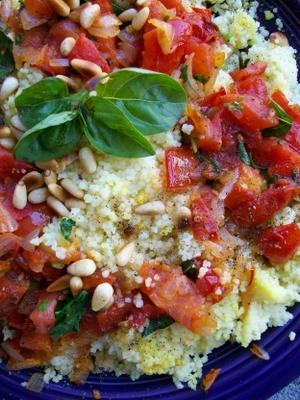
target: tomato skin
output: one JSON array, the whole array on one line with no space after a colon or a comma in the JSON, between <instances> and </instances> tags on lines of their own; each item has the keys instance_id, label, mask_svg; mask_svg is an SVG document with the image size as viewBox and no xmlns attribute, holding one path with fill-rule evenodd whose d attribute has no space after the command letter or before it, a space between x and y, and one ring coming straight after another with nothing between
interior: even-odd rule
<instances>
[{"instance_id":1,"label":"tomato skin","mask_svg":"<svg viewBox=\"0 0 300 400\"><path fill-rule=\"evenodd\" d=\"M192 37L193 38L189 39L186 45L186 54L190 54L194 53L192 64L193 73L194 75L199 74L205 77L209 77L213 74L214 70L214 54L211 46L206 43L202 43Z\"/></svg>"},{"instance_id":2,"label":"tomato skin","mask_svg":"<svg viewBox=\"0 0 300 400\"><path fill-rule=\"evenodd\" d=\"M180 0L161 0L161 3L168 9L176 9L176 13L178 16L182 16L184 14L185 10L182 4L182 1Z\"/></svg>"},{"instance_id":3,"label":"tomato skin","mask_svg":"<svg viewBox=\"0 0 300 400\"><path fill-rule=\"evenodd\" d=\"M290 130L285 137L285 141L288 142L289 145L299 153L300 153L300 123L296 122L293 122Z\"/></svg>"},{"instance_id":4,"label":"tomato skin","mask_svg":"<svg viewBox=\"0 0 300 400\"><path fill-rule=\"evenodd\" d=\"M267 67L267 63L261 62L260 61L253 64L248 65L246 68L240 70L234 71L231 74L232 78L236 81L241 81L248 78L250 76L257 76L262 75L265 71Z\"/></svg>"},{"instance_id":5,"label":"tomato skin","mask_svg":"<svg viewBox=\"0 0 300 400\"><path fill-rule=\"evenodd\" d=\"M300 245L300 230L295 223L291 223L291 224L274 227L268 229L264 231L259 235L258 240L258 244L262 251L265 257L269 259L272 264L282 264L286 262L293 257L297 250Z\"/></svg>"},{"instance_id":6,"label":"tomato skin","mask_svg":"<svg viewBox=\"0 0 300 400\"><path fill-rule=\"evenodd\" d=\"M112 7L112 2L109 0L94 0L93 3L94 4L98 4L100 6L102 14L111 13L113 12Z\"/></svg>"},{"instance_id":7,"label":"tomato skin","mask_svg":"<svg viewBox=\"0 0 300 400\"><path fill-rule=\"evenodd\" d=\"M139 308L134 307L131 314L130 318L128 321L129 325L134 327L136 328L144 324L147 320L148 319L156 319L160 317L164 312L153 304L145 304L143 307Z\"/></svg>"},{"instance_id":8,"label":"tomato skin","mask_svg":"<svg viewBox=\"0 0 300 400\"><path fill-rule=\"evenodd\" d=\"M108 310L97 312L97 319L100 333L106 333L111 331L117 328L118 324L126 319L129 315L131 311L132 307L132 303L125 303L123 299L115 299L114 303Z\"/></svg>"},{"instance_id":9,"label":"tomato skin","mask_svg":"<svg viewBox=\"0 0 300 400\"><path fill-rule=\"evenodd\" d=\"M95 44L90 39L86 38L85 34L81 34L77 40L73 48L68 57L70 61L71 59L77 58L93 62L100 66L104 72L111 72L111 69L108 64L106 60L102 57L97 48Z\"/></svg>"},{"instance_id":10,"label":"tomato skin","mask_svg":"<svg viewBox=\"0 0 300 400\"><path fill-rule=\"evenodd\" d=\"M52 25L50 29L48 34L49 38L55 39L56 40L60 42L62 41L67 37L71 37L77 40L80 35L83 31L81 27L79 25L72 21L68 19L64 19L64 20L59 21Z\"/></svg>"},{"instance_id":11,"label":"tomato skin","mask_svg":"<svg viewBox=\"0 0 300 400\"><path fill-rule=\"evenodd\" d=\"M215 240L218 236L219 228L217 223L212 213L206 204L201 197L196 197L198 198L193 199L190 206L192 215L191 220L192 231L194 236L195 240L199 241L210 240Z\"/></svg>"},{"instance_id":12,"label":"tomato skin","mask_svg":"<svg viewBox=\"0 0 300 400\"><path fill-rule=\"evenodd\" d=\"M8 325L13 328L19 330L21 330L24 326L26 317L23 315L22 315L15 311L8 314L7 319Z\"/></svg>"},{"instance_id":13,"label":"tomato skin","mask_svg":"<svg viewBox=\"0 0 300 400\"><path fill-rule=\"evenodd\" d=\"M25 7L29 13L33 16L48 19L48 20L54 17L55 17L55 13L51 7L50 8L49 4L47 0L24 0L24 3Z\"/></svg>"},{"instance_id":14,"label":"tomato skin","mask_svg":"<svg viewBox=\"0 0 300 400\"><path fill-rule=\"evenodd\" d=\"M254 75L242 80L235 83L234 88L235 89L237 90L239 94L243 95L248 94L246 95L256 96L262 99L267 100L269 95L267 87L263 80L258 76Z\"/></svg>"},{"instance_id":15,"label":"tomato skin","mask_svg":"<svg viewBox=\"0 0 300 400\"><path fill-rule=\"evenodd\" d=\"M116 277L115 276L111 274L106 278L103 277L100 269L97 269L93 275L87 277L83 277L82 279L83 283L83 289L85 290L89 290L94 288L99 284L106 282L110 283L111 284L115 283L116 279Z\"/></svg>"},{"instance_id":16,"label":"tomato skin","mask_svg":"<svg viewBox=\"0 0 300 400\"><path fill-rule=\"evenodd\" d=\"M184 19L191 25L192 29L192 33L193 37L201 42L205 42L208 43L218 36L218 32L216 26L212 22L212 15L210 10L202 8L194 8L192 13L185 13Z\"/></svg>"},{"instance_id":17,"label":"tomato skin","mask_svg":"<svg viewBox=\"0 0 300 400\"><path fill-rule=\"evenodd\" d=\"M210 329L215 327L215 323L209 312L209 305L200 294L195 284L187 277L183 273L181 268L176 266L169 266L161 262L145 262L140 271L140 275L145 279L149 277L156 283L152 286L148 287L144 286L142 290L158 308L163 310L177 321L188 329L196 333L207 335ZM155 281L153 277L157 274L160 279Z\"/></svg>"},{"instance_id":18,"label":"tomato skin","mask_svg":"<svg viewBox=\"0 0 300 400\"><path fill-rule=\"evenodd\" d=\"M47 334L52 327L54 326L55 322L55 310L60 294L58 293L49 293L45 292L40 295L39 300L35 309L31 312L29 317L33 323L35 327L37 332L43 334ZM45 309L40 311L39 308L42 304L46 304Z\"/></svg>"},{"instance_id":19,"label":"tomato skin","mask_svg":"<svg viewBox=\"0 0 300 400\"><path fill-rule=\"evenodd\" d=\"M295 104L290 104L288 100L284 94L279 90L276 90L272 95L273 100L277 103L285 110L287 114L289 114L292 119L296 122L300 124L300 110L299 105Z\"/></svg>"},{"instance_id":20,"label":"tomato skin","mask_svg":"<svg viewBox=\"0 0 300 400\"><path fill-rule=\"evenodd\" d=\"M207 297L214 294L215 290L218 288L222 288L221 284L220 283L220 279L218 275L211 269L209 269L203 277L197 279L195 283L197 288L203 296Z\"/></svg>"},{"instance_id":21,"label":"tomato skin","mask_svg":"<svg viewBox=\"0 0 300 400\"><path fill-rule=\"evenodd\" d=\"M201 177L201 171L200 167L199 162L196 157L192 150L186 147L176 147L172 148L166 149L165 154L166 178L166 189L169 191L179 191L184 190L190 187L195 183L199 181Z\"/></svg>"},{"instance_id":22,"label":"tomato skin","mask_svg":"<svg viewBox=\"0 0 300 400\"><path fill-rule=\"evenodd\" d=\"M287 185L285 186L269 188L261 194L252 199L242 203L232 210L231 216L232 220L240 227L254 227L266 222L282 209L289 204L295 193L295 188L291 185Z\"/></svg>"}]
</instances>

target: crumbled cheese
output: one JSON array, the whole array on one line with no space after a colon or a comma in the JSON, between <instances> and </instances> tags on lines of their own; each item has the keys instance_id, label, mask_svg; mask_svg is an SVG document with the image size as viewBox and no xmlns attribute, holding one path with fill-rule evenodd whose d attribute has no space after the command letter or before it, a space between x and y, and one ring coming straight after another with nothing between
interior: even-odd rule
<instances>
[{"instance_id":1,"label":"crumbled cheese","mask_svg":"<svg viewBox=\"0 0 300 400\"><path fill-rule=\"evenodd\" d=\"M152 278L149 277L145 279L145 286L149 288L150 287L151 287L152 282Z\"/></svg>"},{"instance_id":2,"label":"crumbled cheese","mask_svg":"<svg viewBox=\"0 0 300 400\"><path fill-rule=\"evenodd\" d=\"M192 124L188 124L184 123L181 128L182 132L188 135L191 135L192 131L193 133L194 127Z\"/></svg>"},{"instance_id":3,"label":"crumbled cheese","mask_svg":"<svg viewBox=\"0 0 300 400\"><path fill-rule=\"evenodd\" d=\"M102 273L103 278L108 278L109 274L110 276L110 271L108 270L103 270Z\"/></svg>"},{"instance_id":4,"label":"crumbled cheese","mask_svg":"<svg viewBox=\"0 0 300 400\"><path fill-rule=\"evenodd\" d=\"M141 294L142 293L138 293L134 296L133 301L133 302L136 308L142 308L144 304Z\"/></svg>"},{"instance_id":5,"label":"crumbled cheese","mask_svg":"<svg viewBox=\"0 0 300 400\"><path fill-rule=\"evenodd\" d=\"M296 337L296 333L293 331L292 330L289 334L289 339L290 341L294 341Z\"/></svg>"}]
</instances>

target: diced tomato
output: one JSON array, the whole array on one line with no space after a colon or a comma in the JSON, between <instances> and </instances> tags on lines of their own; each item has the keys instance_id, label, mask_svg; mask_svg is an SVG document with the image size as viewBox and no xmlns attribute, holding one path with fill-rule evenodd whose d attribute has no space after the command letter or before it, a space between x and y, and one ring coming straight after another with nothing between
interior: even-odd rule
<instances>
[{"instance_id":1,"label":"diced tomato","mask_svg":"<svg viewBox=\"0 0 300 400\"><path fill-rule=\"evenodd\" d=\"M129 315L131 311L132 305L131 303L125 303L123 299L115 299L114 304L107 310L98 312L97 317L98 324L99 326L99 330L102 334L113 330L117 327L120 322L125 320Z\"/></svg>"},{"instance_id":2,"label":"diced tomato","mask_svg":"<svg viewBox=\"0 0 300 400\"><path fill-rule=\"evenodd\" d=\"M144 279L151 278L155 284L148 287L144 286L142 290L151 300L157 307L163 310L177 321L188 329L198 334L207 335L210 329L215 327L215 323L209 311L209 306L202 295L201 296L195 284L187 277L183 273L181 268L176 266L169 266L161 262L145 262L140 270L140 274ZM159 280L153 279L157 275Z\"/></svg>"},{"instance_id":3,"label":"diced tomato","mask_svg":"<svg viewBox=\"0 0 300 400\"><path fill-rule=\"evenodd\" d=\"M59 21L52 25L49 31L48 37L56 40L59 42L63 41L66 37L72 37L77 40L82 32L83 32L82 28L77 24L74 22L68 19L64 19Z\"/></svg>"},{"instance_id":4,"label":"diced tomato","mask_svg":"<svg viewBox=\"0 0 300 400\"><path fill-rule=\"evenodd\" d=\"M291 178L296 174L297 176L300 172L300 162L299 165L296 165L292 162L287 161L287 162L276 164L275 165L268 168L268 175L271 177L284 177Z\"/></svg>"},{"instance_id":5,"label":"diced tomato","mask_svg":"<svg viewBox=\"0 0 300 400\"><path fill-rule=\"evenodd\" d=\"M17 178L18 179L19 179L25 174L30 171L34 170L33 166L25 162L16 160L11 152L5 149L1 146L0 147L0 179L4 179L8 176L12 176Z\"/></svg>"},{"instance_id":6,"label":"diced tomato","mask_svg":"<svg viewBox=\"0 0 300 400\"><path fill-rule=\"evenodd\" d=\"M290 104L289 100L286 97L280 90L278 90L273 93L272 97L277 104L279 104L294 121L300 124L300 110L299 105L295 104Z\"/></svg>"},{"instance_id":7,"label":"diced tomato","mask_svg":"<svg viewBox=\"0 0 300 400\"><path fill-rule=\"evenodd\" d=\"M201 197L196 197L198 198L193 199L190 206L192 214L191 223L193 235L196 240L200 241L209 240L213 240L217 239L218 235L219 229L218 225L212 213L205 203Z\"/></svg>"},{"instance_id":8,"label":"diced tomato","mask_svg":"<svg viewBox=\"0 0 300 400\"><path fill-rule=\"evenodd\" d=\"M46 334L53 327L55 323L55 310L60 294L58 293L49 293L45 292L41 294L38 302L35 309L31 313L29 317L35 326L37 332L42 334Z\"/></svg>"},{"instance_id":9,"label":"diced tomato","mask_svg":"<svg viewBox=\"0 0 300 400\"><path fill-rule=\"evenodd\" d=\"M93 62L100 66L104 72L110 72L111 70L106 60L102 57L97 48L94 42L86 37L85 34L81 34L77 40L71 52L68 57L70 61L71 59L77 58Z\"/></svg>"},{"instance_id":10,"label":"diced tomato","mask_svg":"<svg viewBox=\"0 0 300 400\"><path fill-rule=\"evenodd\" d=\"M196 286L200 292L204 297L207 297L214 294L214 293L219 287L222 291L222 286L220 282L220 277L211 269L209 269L205 274L203 277L197 279L196 282Z\"/></svg>"},{"instance_id":11,"label":"diced tomato","mask_svg":"<svg viewBox=\"0 0 300 400\"><path fill-rule=\"evenodd\" d=\"M262 75L265 71L267 67L267 63L261 62L257 62L249 65L245 68L240 70L237 70L231 73L232 78L236 81L240 81L246 79L250 76L257 76Z\"/></svg>"},{"instance_id":12,"label":"diced tomato","mask_svg":"<svg viewBox=\"0 0 300 400\"><path fill-rule=\"evenodd\" d=\"M201 105L204 107L213 107L219 105L220 103L219 99L226 95L226 92L224 88L222 87L219 91L211 93L211 94L206 97L201 101Z\"/></svg>"},{"instance_id":13,"label":"diced tomato","mask_svg":"<svg viewBox=\"0 0 300 400\"><path fill-rule=\"evenodd\" d=\"M194 53L192 64L193 73L194 75L199 74L205 77L209 77L213 74L214 70L214 55L212 47L208 44L199 42L197 39L193 38L189 39L186 45L186 54L190 54Z\"/></svg>"},{"instance_id":14,"label":"diced tomato","mask_svg":"<svg viewBox=\"0 0 300 400\"><path fill-rule=\"evenodd\" d=\"M225 206L230 209L234 209L240 204L246 201L253 199L256 195L261 193L263 185L263 179L258 171L251 167L241 163L239 170L239 176L238 180L234 185L231 191L227 196L225 200Z\"/></svg>"},{"instance_id":15,"label":"diced tomato","mask_svg":"<svg viewBox=\"0 0 300 400\"><path fill-rule=\"evenodd\" d=\"M248 78L242 80L235 83L234 87L238 92L239 94L244 95L256 96L262 99L263 99L267 100L269 96L267 87L263 80L258 76L254 75L253 76L249 76Z\"/></svg>"},{"instance_id":16,"label":"diced tomato","mask_svg":"<svg viewBox=\"0 0 300 400\"><path fill-rule=\"evenodd\" d=\"M202 42L206 42L207 43L211 41L218 36L218 32L216 26L212 22L212 16L210 10L202 8L194 8L192 13L186 13L184 18L192 27L193 33L192 31L194 37Z\"/></svg>"},{"instance_id":17,"label":"diced tomato","mask_svg":"<svg viewBox=\"0 0 300 400\"><path fill-rule=\"evenodd\" d=\"M7 315L7 321L9 326L15 329L20 330L24 328L24 325L26 317L25 316L20 314L16 311L15 311L13 312L12 312Z\"/></svg>"},{"instance_id":18,"label":"diced tomato","mask_svg":"<svg viewBox=\"0 0 300 400\"><path fill-rule=\"evenodd\" d=\"M54 17L55 17L55 13L51 7L50 6L47 0L24 0L24 3L25 7L30 14L36 17L44 18L49 20L50 19Z\"/></svg>"},{"instance_id":19,"label":"diced tomato","mask_svg":"<svg viewBox=\"0 0 300 400\"><path fill-rule=\"evenodd\" d=\"M101 8L101 13L104 14L108 13L112 13L113 9L112 8L112 2L109 0L94 0L93 2L94 4L98 4Z\"/></svg>"},{"instance_id":20,"label":"diced tomato","mask_svg":"<svg viewBox=\"0 0 300 400\"><path fill-rule=\"evenodd\" d=\"M83 277L82 279L83 283L83 289L85 290L89 290L94 288L98 285L102 283L107 282L111 284L115 283L116 279L117 278L113 275L111 273L108 277L104 278L102 275L102 271L99 269L97 269L93 274L87 277Z\"/></svg>"},{"instance_id":21,"label":"diced tomato","mask_svg":"<svg viewBox=\"0 0 300 400\"><path fill-rule=\"evenodd\" d=\"M201 171L199 162L196 157L192 150L186 147L175 147L173 148L166 149L165 154L166 178L166 186L167 190L176 191L184 190L191 186L195 183L199 181L201 177Z\"/></svg>"},{"instance_id":22,"label":"diced tomato","mask_svg":"<svg viewBox=\"0 0 300 400\"><path fill-rule=\"evenodd\" d=\"M146 322L147 319L156 319L160 317L164 312L153 304L145 304L143 307L139 308L134 307L131 315L129 320L128 321L129 325L134 327L138 327L142 325Z\"/></svg>"},{"instance_id":23,"label":"diced tomato","mask_svg":"<svg viewBox=\"0 0 300 400\"><path fill-rule=\"evenodd\" d=\"M1 302L0 314L8 312L13 311L15 307L21 299L29 287L29 281L24 277L24 273L15 270L11 270L0 278L0 304Z\"/></svg>"},{"instance_id":24,"label":"diced tomato","mask_svg":"<svg viewBox=\"0 0 300 400\"><path fill-rule=\"evenodd\" d=\"M48 261L49 259L49 255L41 249L40 248L36 248L33 252L24 250L23 252L23 256L26 261L27 261L28 267L31 270L37 273L42 272L45 265Z\"/></svg>"},{"instance_id":25,"label":"diced tomato","mask_svg":"<svg viewBox=\"0 0 300 400\"><path fill-rule=\"evenodd\" d=\"M299 153L300 153L300 123L296 122L293 122L292 126L288 133L286 134L285 139L292 147L294 149Z\"/></svg>"},{"instance_id":26,"label":"diced tomato","mask_svg":"<svg viewBox=\"0 0 300 400\"><path fill-rule=\"evenodd\" d=\"M253 131L260 130L277 126L279 122L276 116L274 109L270 107L270 105L260 98L248 95L245 95L238 100L231 103L226 103L229 110L241 127L251 132Z\"/></svg>"},{"instance_id":27,"label":"diced tomato","mask_svg":"<svg viewBox=\"0 0 300 400\"><path fill-rule=\"evenodd\" d=\"M99 327L97 319L97 314L91 311L90 312L86 312L83 316L80 323L80 331L83 332L92 332L99 333Z\"/></svg>"},{"instance_id":28,"label":"diced tomato","mask_svg":"<svg viewBox=\"0 0 300 400\"><path fill-rule=\"evenodd\" d=\"M168 9L176 9L176 12L177 16L181 16L184 14L185 10L185 8L184 8L181 0L161 0L161 3Z\"/></svg>"},{"instance_id":29,"label":"diced tomato","mask_svg":"<svg viewBox=\"0 0 300 400\"><path fill-rule=\"evenodd\" d=\"M258 239L258 243L265 257L266 257L274 264L282 264L286 262L293 257L297 250L300 245L300 230L295 223L291 223L291 224L274 227L268 229L264 231L260 234Z\"/></svg>"},{"instance_id":30,"label":"diced tomato","mask_svg":"<svg viewBox=\"0 0 300 400\"><path fill-rule=\"evenodd\" d=\"M20 347L33 351L35 351L45 353L50 355L51 352L53 352L53 343L51 339L48 335L44 333L40 333L33 330L26 329L22 334L21 338L20 339Z\"/></svg>"},{"instance_id":31,"label":"diced tomato","mask_svg":"<svg viewBox=\"0 0 300 400\"><path fill-rule=\"evenodd\" d=\"M261 194L252 199L242 203L234 209L231 214L231 217L238 226L245 227L253 227L265 223L277 213L289 204L295 193L295 188L291 185L284 185L286 186L275 187L267 189Z\"/></svg>"}]
</instances>

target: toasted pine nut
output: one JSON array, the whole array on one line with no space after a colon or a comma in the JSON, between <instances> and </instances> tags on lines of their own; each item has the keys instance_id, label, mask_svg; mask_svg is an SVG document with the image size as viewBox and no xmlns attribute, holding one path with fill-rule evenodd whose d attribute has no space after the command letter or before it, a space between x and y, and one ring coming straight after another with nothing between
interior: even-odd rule
<instances>
[{"instance_id":1,"label":"toasted pine nut","mask_svg":"<svg viewBox=\"0 0 300 400\"><path fill-rule=\"evenodd\" d=\"M16 91L19 85L19 82L15 77L11 76L10 76L3 80L3 82L0 91L0 100L2 101L9 97L10 95Z\"/></svg>"},{"instance_id":2,"label":"toasted pine nut","mask_svg":"<svg viewBox=\"0 0 300 400\"><path fill-rule=\"evenodd\" d=\"M137 10L133 8L130 8L124 11L118 16L121 21L124 22L131 22L136 14L137 14Z\"/></svg>"},{"instance_id":3,"label":"toasted pine nut","mask_svg":"<svg viewBox=\"0 0 300 400\"><path fill-rule=\"evenodd\" d=\"M95 289L92 298L91 303L91 307L93 311L97 312L104 309L109 307L113 302L113 295L114 291L112 285L106 282L98 285Z\"/></svg>"},{"instance_id":4,"label":"toasted pine nut","mask_svg":"<svg viewBox=\"0 0 300 400\"><path fill-rule=\"evenodd\" d=\"M80 23L83 28L86 29L90 28L93 24L95 20L100 14L100 6L97 4L90 4L81 12L80 17Z\"/></svg>"},{"instance_id":5,"label":"toasted pine nut","mask_svg":"<svg viewBox=\"0 0 300 400\"><path fill-rule=\"evenodd\" d=\"M66 192L60 185L56 183L53 183L48 185L48 189L51 195L52 195L62 202L64 203L68 198L68 194Z\"/></svg>"},{"instance_id":6,"label":"toasted pine nut","mask_svg":"<svg viewBox=\"0 0 300 400\"><path fill-rule=\"evenodd\" d=\"M60 51L63 56L68 56L71 52L74 46L75 46L76 40L72 37L67 37L61 42L60 47Z\"/></svg>"},{"instance_id":7,"label":"toasted pine nut","mask_svg":"<svg viewBox=\"0 0 300 400\"><path fill-rule=\"evenodd\" d=\"M141 29L142 29L148 18L150 13L150 11L149 7L144 7L135 15L132 21L132 25L133 29L137 31Z\"/></svg>"},{"instance_id":8,"label":"toasted pine nut","mask_svg":"<svg viewBox=\"0 0 300 400\"><path fill-rule=\"evenodd\" d=\"M96 266L95 262L91 259L83 259L78 261L77 261L68 266L67 270L69 274L80 277L83 277L92 275L95 271L96 270Z\"/></svg>"},{"instance_id":9,"label":"toasted pine nut","mask_svg":"<svg viewBox=\"0 0 300 400\"><path fill-rule=\"evenodd\" d=\"M53 292L63 290L69 288L69 284L71 279L71 275L67 274L60 277L50 284L47 288L47 292Z\"/></svg>"},{"instance_id":10,"label":"toasted pine nut","mask_svg":"<svg viewBox=\"0 0 300 400\"><path fill-rule=\"evenodd\" d=\"M16 144L17 141L16 141L15 137L11 136L8 137L0 139L0 145L3 147L8 150L12 150Z\"/></svg>"},{"instance_id":11,"label":"toasted pine nut","mask_svg":"<svg viewBox=\"0 0 300 400\"><path fill-rule=\"evenodd\" d=\"M59 167L58 162L55 160L48 160L50 161L45 161L35 162L35 164L39 169L46 170L57 170Z\"/></svg>"},{"instance_id":12,"label":"toasted pine nut","mask_svg":"<svg viewBox=\"0 0 300 400\"><path fill-rule=\"evenodd\" d=\"M84 192L80 189L78 187L71 179L66 178L61 181L60 180L60 185L69 193L73 196L79 199L83 199L84 195Z\"/></svg>"},{"instance_id":13,"label":"toasted pine nut","mask_svg":"<svg viewBox=\"0 0 300 400\"><path fill-rule=\"evenodd\" d=\"M66 2L69 6L71 10L78 8L80 5L80 0L65 0Z\"/></svg>"},{"instance_id":14,"label":"toasted pine nut","mask_svg":"<svg viewBox=\"0 0 300 400\"><path fill-rule=\"evenodd\" d=\"M51 4L50 5L58 15L62 17L66 17L69 16L70 12L70 8L66 2L62 0L49 0L47 1Z\"/></svg>"},{"instance_id":15,"label":"toasted pine nut","mask_svg":"<svg viewBox=\"0 0 300 400\"><path fill-rule=\"evenodd\" d=\"M24 132L25 130L26 132L26 128L22 122L19 116L18 115L14 115L11 119L10 121L13 126L19 130Z\"/></svg>"},{"instance_id":16,"label":"toasted pine nut","mask_svg":"<svg viewBox=\"0 0 300 400\"><path fill-rule=\"evenodd\" d=\"M287 38L285 34L281 32L274 32L270 35L269 40L270 42L279 46L284 47L289 45L288 39Z\"/></svg>"},{"instance_id":17,"label":"toasted pine nut","mask_svg":"<svg viewBox=\"0 0 300 400\"><path fill-rule=\"evenodd\" d=\"M181 206L180 208L179 206L178 213L178 217L185 218L190 218L191 216L191 212L190 208L189 208L185 206Z\"/></svg>"},{"instance_id":18,"label":"toasted pine nut","mask_svg":"<svg viewBox=\"0 0 300 400\"><path fill-rule=\"evenodd\" d=\"M135 248L135 242L131 242L124 247L123 248L116 256L116 264L122 267L128 264L134 252Z\"/></svg>"},{"instance_id":19,"label":"toasted pine nut","mask_svg":"<svg viewBox=\"0 0 300 400\"><path fill-rule=\"evenodd\" d=\"M74 58L71 62L71 66L78 72L82 75L85 76L99 76L99 78L102 74L102 70L101 67L94 63L90 61L79 59Z\"/></svg>"},{"instance_id":20,"label":"toasted pine nut","mask_svg":"<svg viewBox=\"0 0 300 400\"><path fill-rule=\"evenodd\" d=\"M96 172L97 166L96 160L92 151L89 147L84 147L82 148L81 148L78 155L79 155L79 160L81 165L85 172L92 174Z\"/></svg>"},{"instance_id":21,"label":"toasted pine nut","mask_svg":"<svg viewBox=\"0 0 300 400\"><path fill-rule=\"evenodd\" d=\"M56 77L64 81L67 85L72 91L76 91L78 90L80 86L79 85L75 80L64 75L56 75Z\"/></svg>"},{"instance_id":22,"label":"toasted pine nut","mask_svg":"<svg viewBox=\"0 0 300 400\"><path fill-rule=\"evenodd\" d=\"M65 205L68 209L76 208L81 209L85 208L86 205L84 201L75 199L70 199L66 200Z\"/></svg>"},{"instance_id":23,"label":"toasted pine nut","mask_svg":"<svg viewBox=\"0 0 300 400\"><path fill-rule=\"evenodd\" d=\"M77 276L72 276L69 283L70 288L73 295L74 296L75 296L80 292L83 287L83 282L81 278Z\"/></svg>"},{"instance_id":24,"label":"toasted pine nut","mask_svg":"<svg viewBox=\"0 0 300 400\"><path fill-rule=\"evenodd\" d=\"M26 186L27 192L30 192L35 189L39 188L44 185L44 180L42 174L36 171L31 171L22 177L21 181L23 181L24 182Z\"/></svg>"},{"instance_id":25,"label":"toasted pine nut","mask_svg":"<svg viewBox=\"0 0 300 400\"><path fill-rule=\"evenodd\" d=\"M149 0L137 0L136 3L136 5L141 6L143 6L147 4Z\"/></svg>"},{"instance_id":26,"label":"toasted pine nut","mask_svg":"<svg viewBox=\"0 0 300 400\"><path fill-rule=\"evenodd\" d=\"M74 22L79 23L80 21L80 15L83 10L91 4L90 2L86 2L75 9L70 13L69 18L71 20Z\"/></svg>"},{"instance_id":27,"label":"toasted pine nut","mask_svg":"<svg viewBox=\"0 0 300 400\"><path fill-rule=\"evenodd\" d=\"M48 169L44 171L43 175L45 184L48 186L48 185L57 183L57 174L53 171Z\"/></svg>"},{"instance_id":28,"label":"toasted pine nut","mask_svg":"<svg viewBox=\"0 0 300 400\"><path fill-rule=\"evenodd\" d=\"M69 215L69 212L62 202L61 202L56 198L52 196L49 196L46 201L47 201L48 206L52 209L59 215L63 217L65 217Z\"/></svg>"},{"instance_id":29,"label":"toasted pine nut","mask_svg":"<svg viewBox=\"0 0 300 400\"><path fill-rule=\"evenodd\" d=\"M46 201L49 194L48 190L46 187L42 187L34 190L29 193L28 197L28 201L33 204L38 204L42 203Z\"/></svg>"},{"instance_id":30,"label":"toasted pine nut","mask_svg":"<svg viewBox=\"0 0 300 400\"><path fill-rule=\"evenodd\" d=\"M155 215L162 214L165 210L165 206L163 202L159 201L152 201L143 204L135 208L135 212L136 214L147 215Z\"/></svg>"},{"instance_id":31,"label":"toasted pine nut","mask_svg":"<svg viewBox=\"0 0 300 400\"><path fill-rule=\"evenodd\" d=\"M12 200L13 206L17 209L21 210L25 208L27 204L27 192L25 183L21 180L22 181L19 181L15 187Z\"/></svg>"},{"instance_id":32,"label":"toasted pine nut","mask_svg":"<svg viewBox=\"0 0 300 400\"><path fill-rule=\"evenodd\" d=\"M2 126L4 127L0 128L0 138L6 138L10 136L11 134L11 129L7 126Z\"/></svg>"}]
</instances>

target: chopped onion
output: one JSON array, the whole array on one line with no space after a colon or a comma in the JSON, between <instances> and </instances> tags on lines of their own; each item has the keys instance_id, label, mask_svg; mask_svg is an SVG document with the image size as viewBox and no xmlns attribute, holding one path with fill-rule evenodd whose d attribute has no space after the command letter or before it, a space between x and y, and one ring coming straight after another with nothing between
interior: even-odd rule
<instances>
[{"instance_id":1,"label":"chopped onion","mask_svg":"<svg viewBox=\"0 0 300 400\"><path fill-rule=\"evenodd\" d=\"M241 246L246 243L245 242L239 238L231 234L227 229L223 227L223 228L220 229L220 235L223 242L227 244L225 245L232 247Z\"/></svg>"},{"instance_id":2,"label":"chopped onion","mask_svg":"<svg viewBox=\"0 0 300 400\"><path fill-rule=\"evenodd\" d=\"M49 61L49 65L52 67L68 67L69 65L70 64L68 59L66 58L61 58L57 59L50 59Z\"/></svg>"},{"instance_id":3,"label":"chopped onion","mask_svg":"<svg viewBox=\"0 0 300 400\"><path fill-rule=\"evenodd\" d=\"M176 50L177 46L178 45L174 44L175 31L174 27L170 24L164 21L160 20L154 18L149 20L149 23L153 25L157 28L156 32L157 34L157 39L163 54L167 55L172 53Z\"/></svg>"},{"instance_id":4,"label":"chopped onion","mask_svg":"<svg viewBox=\"0 0 300 400\"><path fill-rule=\"evenodd\" d=\"M41 230L41 227L37 227L37 228L33 230L28 234L24 237L22 242L21 247L25 250L33 252L35 248L35 247L31 242L32 240L38 236Z\"/></svg>"},{"instance_id":5,"label":"chopped onion","mask_svg":"<svg viewBox=\"0 0 300 400\"><path fill-rule=\"evenodd\" d=\"M19 350L16 349L13 345L8 342L2 342L1 345L2 348L8 356L12 359L16 361L23 361L24 359L24 358Z\"/></svg>"},{"instance_id":6,"label":"chopped onion","mask_svg":"<svg viewBox=\"0 0 300 400\"><path fill-rule=\"evenodd\" d=\"M45 376L41 373L34 373L30 378L27 384L26 388L31 391L39 393L43 390L44 384L43 376Z\"/></svg>"},{"instance_id":7,"label":"chopped onion","mask_svg":"<svg viewBox=\"0 0 300 400\"><path fill-rule=\"evenodd\" d=\"M22 26L24 30L30 30L41 25L45 24L47 21L47 19L43 18L36 17L31 15L26 9L27 8L23 8L20 12L20 17Z\"/></svg>"},{"instance_id":8,"label":"chopped onion","mask_svg":"<svg viewBox=\"0 0 300 400\"><path fill-rule=\"evenodd\" d=\"M13 250L17 250L22 244L22 239L14 234L12 233L5 233L1 235L0 236L0 257L1 257L6 254L10 251Z\"/></svg>"},{"instance_id":9,"label":"chopped onion","mask_svg":"<svg viewBox=\"0 0 300 400\"><path fill-rule=\"evenodd\" d=\"M118 35L118 38L123 42L124 42L128 43L133 44L135 43L137 39L137 35L129 32L125 29L121 29Z\"/></svg>"},{"instance_id":10,"label":"chopped onion","mask_svg":"<svg viewBox=\"0 0 300 400\"><path fill-rule=\"evenodd\" d=\"M239 178L239 170L237 167L235 170L231 172L229 177L228 178L228 183L224 185L224 186L220 192L219 195L219 199L221 200L225 200L228 195L232 190L233 187L238 180Z\"/></svg>"},{"instance_id":11,"label":"chopped onion","mask_svg":"<svg viewBox=\"0 0 300 400\"><path fill-rule=\"evenodd\" d=\"M203 97L203 85L202 83L195 80L193 76L193 72L192 65L193 61L194 53L191 54L187 56L186 56L187 76L186 89L188 93L189 96L193 99L200 98L198 97Z\"/></svg>"},{"instance_id":12,"label":"chopped onion","mask_svg":"<svg viewBox=\"0 0 300 400\"><path fill-rule=\"evenodd\" d=\"M2 204L0 201L0 233L11 233L17 230L18 228L18 224L17 222L6 209Z\"/></svg>"},{"instance_id":13,"label":"chopped onion","mask_svg":"<svg viewBox=\"0 0 300 400\"><path fill-rule=\"evenodd\" d=\"M120 31L119 26L122 22L113 14L107 14L103 15L100 15L93 24L91 28L88 29L88 32L92 35L97 37L106 38L110 38L114 37L118 35Z\"/></svg>"},{"instance_id":14,"label":"chopped onion","mask_svg":"<svg viewBox=\"0 0 300 400\"><path fill-rule=\"evenodd\" d=\"M134 63L137 58L138 52L137 54L137 50L135 46L129 43L124 42L120 42L119 45L120 51L118 55L121 63L124 59L124 61L126 65L130 65Z\"/></svg>"},{"instance_id":15,"label":"chopped onion","mask_svg":"<svg viewBox=\"0 0 300 400\"><path fill-rule=\"evenodd\" d=\"M205 96L206 96L210 95L213 91L215 83L217 79L218 73L219 73L217 69L216 68L208 81L204 86L204 90Z\"/></svg>"}]
</instances>

